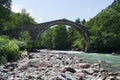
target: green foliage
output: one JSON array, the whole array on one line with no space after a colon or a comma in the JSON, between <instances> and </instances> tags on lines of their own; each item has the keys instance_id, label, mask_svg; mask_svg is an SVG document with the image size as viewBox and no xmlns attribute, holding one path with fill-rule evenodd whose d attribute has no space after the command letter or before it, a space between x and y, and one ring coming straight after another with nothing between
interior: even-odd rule
<instances>
[{"instance_id":1,"label":"green foliage","mask_svg":"<svg viewBox=\"0 0 120 80\"><path fill-rule=\"evenodd\" d=\"M27 43L23 41L19 41L15 39L14 40L13 39L14 43L18 45L19 49L23 51L23 50L27 49Z\"/></svg>"},{"instance_id":2,"label":"green foliage","mask_svg":"<svg viewBox=\"0 0 120 80\"><path fill-rule=\"evenodd\" d=\"M59 25L55 27L49 29L44 33L43 34L40 39L41 41L40 40L41 47L51 49L59 49L57 50L62 49L64 49L62 50L67 49L67 31L66 27L62 25Z\"/></svg>"},{"instance_id":3,"label":"green foliage","mask_svg":"<svg viewBox=\"0 0 120 80\"><path fill-rule=\"evenodd\" d=\"M55 27L53 37L54 35L53 40L53 48L55 49L59 49L57 50L62 49L63 49L63 50L67 48L67 44L64 43L67 43L67 30L65 26L60 25L60 26Z\"/></svg>"},{"instance_id":4,"label":"green foliage","mask_svg":"<svg viewBox=\"0 0 120 80\"><path fill-rule=\"evenodd\" d=\"M80 18L79 18L75 20L76 23L84 25L86 22L86 20L84 18L81 22Z\"/></svg>"},{"instance_id":5,"label":"green foliage","mask_svg":"<svg viewBox=\"0 0 120 80\"><path fill-rule=\"evenodd\" d=\"M15 61L20 58L21 53L17 44L13 43L15 42L9 39L4 37L0 37L0 64L3 64L9 61Z\"/></svg>"},{"instance_id":6,"label":"green foliage","mask_svg":"<svg viewBox=\"0 0 120 80\"><path fill-rule=\"evenodd\" d=\"M0 54L0 65L3 64L7 63L8 61L7 60L7 56L4 54Z\"/></svg>"},{"instance_id":7,"label":"green foliage","mask_svg":"<svg viewBox=\"0 0 120 80\"><path fill-rule=\"evenodd\" d=\"M50 28L51 29L49 29L43 33L38 41L37 45L38 49L40 45L40 49L41 48L53 49L53 37L54 31L53 33L54 30Z\"/></svg>"},{"instance_id":8,"label":"green foliage","mask_svg":"<svg viewBox=\"0 0 120 80\"><path fill-rule=\"evenodd\" d=\"M118 12L120 12L120 4L116 5L112 8Z\"/></svg>"},{"instance_id":9,"label":"green foliage","mask_svg":"<svg viewBox=\"0 0 120 80\"><path fill-rule=\"evenodd\" d=\"M72 49L82 51L86 50L85 49L85 44L82 44L85 42L81 39L76 39L73 43L72 45Z\"/></svg>"},{"instance_id":10,"label":"green foliage","mask_svg":"<svg viewBox=\"0 0 120 80\"><path fill-rule=\"evenodd\" d=\"M17 60L20 56L20 53L18 45L16 44L12 41L8 42L5 48L7 50L5 50L7 55L8 61L13 61Z\"/></svg>"},{"instance_id":11,"label":"green foliage","mask_svg":"<svg viewBox=\"0 0 120 80\"><path fill-rule=\"evenodd\" d=\"M32 42L32 40L30 35L28 31L25 31L21 33L20 41L26 42L24 43L23 44L21 47L25 48L30 51L32 50L32 45L33 47ZM25 45L25 43L26 43L26 44Z\"/></svg>"},{"instance_id":12,"label":"green foliage","mask_svg":"<svg viewBox=\"0 0 120 80\"><path fill-rule=\"evenodd\" d=\"M72 49L75 50L80 50L84 51L85 45L85 43L84 45L85 41L82 35L83 34L80 34L79 30L78 30L74 28L70 27L68 31L69 36L67 37L69 37L68 40L69 42L67 43L70 43L69 47L70 45Z\"/></svg>"},{"instance_id":13,"label":"green foliage","mask_svg":"<svg viewBox=\"0 0 120 80\"><path fill-rule=\"evenodd\" d=\"M28 25L32 25L36 23L32 17L26 12L27 13L22 14L24 13L12 13L11 16L11 20L10 21L6 21L4 24L4 29L2 30L8 30L13 29L17 27L23 26L23 25L27 26Z\"/></svg>"},{"instance_id":14,"label":"green foliage","mask_svg":"<svg viewBox=\"0 0 120 80\"><path fill-rule=\"evenodd\" d=\"M98 15L93 18L88 22L87 21L86 26L90 27L89 28L89 30L91 34L91 43L92 49L96 51L97 52L120 52L120 42L119 44L120 38L120 10L119 12L120 8L120 4L116 4L118 5L114 5L114 7L109 7L104 10L98 14Z\"/></svg>"},{"instance_id":15,"label":"green foliage","mask_svg":"<svg viewBox=\"0 0 120 80\"><path fill-rule=\"evenodd\" d=\"M0 23L4 21L5 20L9 19L8 16L9 18L10 11L11 7L10 9L11 1L12 0L0 0Z\"/></svg>"},{"instance_id":16,"label":"green foliage","mask_svg":"<svg viewBox=\"0 0 120 80\"><path fill-rule=\"evenodd\" d=\"M120 0L114 0L114 2L108 7L113 7L119 4L120 4Z\"/></svg>"},{"instance_id":17,"label":"green foliage","mask_svg":"<svg viewBox=\"0 0 120 80\"><path fill-rule=\"evenodd\" d=\"M54 49L61 50L66 50L70 49L79 50L84 50L85 46L84 42L85 42L82 35L81 35L79 31L74 28L73 28L69 26L69 28L67 25L67 27L63 25L59 25L54 27L53 27L44 32L41 36L37 44L39 47L40 45L40 48Z\"/></svg>"},{"instance_id":18,"label":"green foliage","mask_svg":"<svg viewBox=\"0 0 120 80\"><path fill-rule=\"evenodd\" d=\"M79 24L81 23L80 18L79 18L74 21Z\"/></svg>"},{"instance_id":19,"label":"green foliage","mask_svg":"<svg viewBox=\"0 0 120 80\"><path fill-rule=\"evenodd\" d=\"M0 33L3 29L4 25L3 23L6 21L9 21L10 19L11 7L10 9L11 1L12 0L0 0Z\"/></svg>"}]
</instances>

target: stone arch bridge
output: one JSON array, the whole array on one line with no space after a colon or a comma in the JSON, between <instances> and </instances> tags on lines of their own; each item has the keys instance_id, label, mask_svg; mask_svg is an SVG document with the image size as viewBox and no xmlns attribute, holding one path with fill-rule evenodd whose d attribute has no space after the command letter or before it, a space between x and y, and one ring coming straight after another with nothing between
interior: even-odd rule
<instances>
[{"instance_id":1,"label":"stone arch bridge","mask_svg":"<svg viewBox=\"0 0 120 80\"><path fill-rule=\"evenodd\" d=\"M70 26L75 28L78 29L83 36L85 40L86 44L86 48L85 51L87 51L90 45L89 42L90 41L89 38L89 34L88 29L84 26L71 21L66 19L59 19L61 20L57 20L43 23L33 25L29 26L23 26L16 29L12 31L12 29L10 32L6 32L10 34L9 35L12 37L18 38L21 34L22 32L27 31L28 31L33 40L33 43L37 42L36 41L43 32L52 26L62 24Z\"/></svg>"}]
</instances>

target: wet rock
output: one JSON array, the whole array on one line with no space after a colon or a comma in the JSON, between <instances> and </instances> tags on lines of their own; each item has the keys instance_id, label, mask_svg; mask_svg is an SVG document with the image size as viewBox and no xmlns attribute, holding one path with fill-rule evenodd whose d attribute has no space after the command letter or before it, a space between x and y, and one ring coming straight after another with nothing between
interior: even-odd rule
<instances>
[{"instance_id":1,"label":"wet rock","mask_svg":"<svg viewBox=\"0 0 120 80\"><path fill-rule=\"evenodd\" d=\"M98 68L98 70L101 66L100 63L95 63L91 65L91 68Z\"/></svg>"},{"instance_id":2,"label":"wet rock","mask_svg":"<svg viewBox=\"0 0 120 80\"><path fill-rule=\"evenodd\" d=\"M117 74L119 76L120 76L120 72L118 71L114 73Z\"/></svg>"},{"instance_id":3,"label":"wet rock","mask_svg":"<svg viewBox=\"0 0 120 80\"><path fill-rule=\"evenodd\" d=\"M118 74L113 72L109 72L108 70L107 74L110 76L117 76Z\"/></svg>"}]
</instances>

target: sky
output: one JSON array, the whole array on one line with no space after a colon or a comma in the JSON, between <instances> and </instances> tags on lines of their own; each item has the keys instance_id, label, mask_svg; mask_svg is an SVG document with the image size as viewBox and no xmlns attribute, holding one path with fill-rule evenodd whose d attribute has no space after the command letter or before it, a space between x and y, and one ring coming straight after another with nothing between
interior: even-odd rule
<instances>
[{"instance_id":1,"label":"sky","mask_svg":"<svg viewBox=\"0 0 120 80\"><path fill-rule=\"evenodd\" d=\"M83 20L84 19L88 21L89 20L95 16L102 10L104 9L111 4L114 0L12 0L12 11L17 12L21 12L21 9L26 9L29 14L30 12L30 16L32 16L35 20L35 21L39 23L51 21L65 18L70 20L74 21L78 18L80 18L80 20Z\"/></svg>"}]
</instances>

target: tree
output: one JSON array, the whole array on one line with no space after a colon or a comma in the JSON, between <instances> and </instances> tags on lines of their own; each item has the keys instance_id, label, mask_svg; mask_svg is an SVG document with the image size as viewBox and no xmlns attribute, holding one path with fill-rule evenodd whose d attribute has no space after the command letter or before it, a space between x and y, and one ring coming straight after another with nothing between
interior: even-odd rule
<instances>
[{"instance_id":1,"label":"tree","mask_svg":"<svg viewBox=\"0 0 120 80\"><path fill-rule=\"evenodd\" d=\"M53 37L54 31L54 29L52 28L50 28L44 32L40 37L37 43L37 47L40 48L54 49L53 48L53 39L54 35Z\"/></svg>"},{"instance_id":2,"label":"tree","mask_svg":"<svg viewBox=\"0 0 120 80\"><path fill-rule=\"evenodd\" d=\"M86 26L90 27L89 28L89 30L91 34L91 45L94 51L95 49L97 53L98 52L120 52L120 42L119 44L120 38L120 11L119 13L120 8L120 4L116 4L118 5L114 5L113 7L109 7L104 10L98 14L98 15L93 18L88 22L87 21Z\"/></svg>"},{"instance_id":3,"label":"tree","mask_svg":"<svg viewBox=\"0 0 120 80\"><path fill-rule=\"evenodd\" d=\"M67 27L63 25L59 25L55 27L53 27L51 28L46 31L42 34L38 43L39 46L40 44L41 48L53 49L62 50L68 50L72 49L77 50L83 50L84 52L85 46L85 41L83 37L78 30L69 26L70 27Z\"/></svg>"},{"instance_id":4,"label":"tree","mask_svg":"<svg viewBox=\"0 0 120 80\"><path fill-rule=\"evenodd\" d=\"M56 26L51 28L44 32L40 38L40 43L38 44L40 44L42 48L52 49L63 50L68 49L68 45L67 47L68 43L68 39L67 41L68 37L68 34L67 29L64 25L58 25Z\"/></svg>"},{"instance_id":5,"label":"tree","mask_svg":"<svg viewBox=\"0 0 120 80\"><path fill-rule=\"evenodd\" d=\"M11 9L10 4L11 6L11 0L0 0L0 31L4 30L3 29L4 25L3 23L6 21L9 21L10 19Z\"/></svg>"},{"instance_id":6,"label":"tree","mask_svg":"<svg viewBox=\"0 0 120 80\"><path fill-rule=\"evenodd\" d=\"M25 32L21 33L21 36L19 40L22 41L26 42L27 46L26 49L30 51L32 50L32 46L33 46L32 44L32 40L30 35L28 31L23 31Z\"/></svg>"},{"instance_id":7,"label":"tree","mask_svg":"<svg viewBox=\"0 0 120 80\"><path fill-rule=\"evenodd\" d=\"M112 7L113 7L119 4L120 4L120 0L114 0L114 2L109 6Z\"/></svg>"},{"instance_id":8,"label":"tree","mask_svg":"<svg viewBox=\"0 0 120 80\"><path fill-rule=\"evenodd\" d=\"M79 24L81 23L80 18L79 18L74 21Z\"/></svg>"},{"instance_id":9,"label":"tree","mask_svg":"<svg viewBox=\"0 0 120 80\"><path fill-rule=\"evenodd\" d=\"M83 23L83 26L86 22L86 20L84 18L81 22L82 25Z\"/></svg>"},{"instance_id":10,"label":"tree","mask_svg":"<svg viewBox=\"0 0 120 80\"><path fill-rule=\"evenodd\" d=\"M8 21L4 22L4 26L5 25L3 30L8 30L13 29L17 27L23 26L26 25L24 26L36 24L36 21L35 23L34 18L33 18L29 15L30 14L25 11L21 13L13 13L12 12L10 21Z\"/></svg>"},{"instance_id":11,"label":"tree","mask_svg":"<svg viewBox=\"0 0 120 80\"><path fill-rule=\"evenodd\" d=\"M85 47L85 40L82 35L83 34L80 34L79 30L75 29L76 28L69 27L68 34L68 46L72 48L70 49L76 50L80 50L84 51Z\"/></svg>"},{"instance_id":12,"label":"tree","mask_svg":"<svg viewBox=\"0 0 120 80\"><path fill-rule=\"evenodd\" d=\"M26 9L22 9L21 12L20 17L21 15L21 25L32 25L36 23L34 20L34 18L32 18L28 12L27 13Z\"/></svg>"},{"instance_id":13,"label":"tree","mask_svg":"<svg viewBox=\"0 0 120 80\"><path fill-rule=\"evenodd\" d=\"M55 49L59 49L57 50L63 49L61 50L67 49L67 38L68 36L66 27L62 25L59 25L55 27L54 32L55 32L53 36L54 36L53 43L53 48Z\"/></svg>"}]
</instances>

